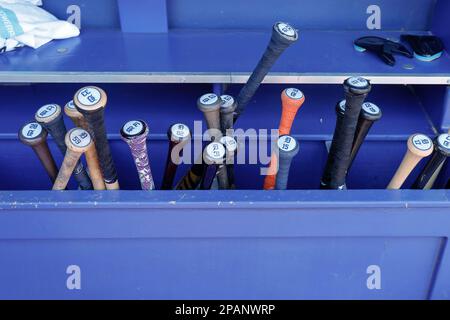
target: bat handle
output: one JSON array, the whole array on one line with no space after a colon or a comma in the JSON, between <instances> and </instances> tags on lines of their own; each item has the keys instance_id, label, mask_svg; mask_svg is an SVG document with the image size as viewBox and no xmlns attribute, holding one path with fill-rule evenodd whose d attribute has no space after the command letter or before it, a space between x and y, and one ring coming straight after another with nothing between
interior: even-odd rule
<instances>
[{"instance_id":1,"label":"bat handle","mask_svg":"<svg viewBox=\"0 0 450 320\"><path fill-rule=\"evenodd\" d=\"M35 122L30 122L26 124L19 130L18 135L19 139L22 143L31 147L35 153L45 169L52 183L55 181L58 173L58 169L50 151L47 143L47 139L48 133L39 123Z\"/></svg>"},{"instance_id":2,"label":"bat handle","mask_svg":"<svg viewBox=\"0 0 450 320\"><path fill-rule=\"evenodd\" d=\"M227 134L227 130L228 130L233 128L233 115L235 110L237 106L236 100L231 96L229 95L221 95L221 97L220 97L222 101L220 108L220 113L221 129L224 136L228 135Z\"/></svg>"},{"instance_id":3,"label":"bat handle","mask_svg":"<svg viewBox=\"0 0 450 320\"><path fill-rule=\"evenodd\" d=\"M407 143L407 151L401 163L393 177L387 187L387 189L400 189L410 174L420 161L425 157L429 156L433 151L433 143L431 139L427 136L422 134L415 134L410 136Z\"/></svg>"},{"instance_id":4,"label":"bat handle","mask_svg":"<svg viewBox=\"0 0 450 320\"><path fill-rule=\"evenodd\" d=\"M237 106L234 118L234 122L236 121L256 92L264 78L267 74L275 62L285 49L298 40L298 33L293 27L286 23L278 22L273 25L271 38L268 46L246 84L239 93L237 100Z\"/></svg>"},{"instance_id":5,"label":"bat handle","mask_svg":"<svg viewBox=\"0 0 450 320\"><path fill-rule=\"evenodd\" d=\"M371 89L370 81L360 77L353 77L344 80L344 89L346 98L345 111L343 116L338 115L336 127L334 134L332 143L323 176L321 182L321 189L335 189L342 190L344 187L347 173L350 162L350 156L358 120L362 105L367 95ZM340 110L337 110L339 115Z\"/></svg>"},{"instance_id":6,"label":"bat handle","mask_svg":"<svg viewBox=\"0 0 450 320\"><path fill-rule=\"evenodd\" d=\"M177 184L175 188L177 190L194 190L198 188L198 187L201 183L206 171L207 167L204 163L195 163L188 172Z\"/></svg>"},{"instance_id":7,"label":"bat handle","mask_svg":"<svg viewBox=\"0 0 450 320\"><path fill-rule=\"evenodd\" d=\"M220 120L220 110L222 102L220 97L213 93L203 94L198 100L197 103L198 108L203 112L209 131L210 136L212 141L217 140L222 136Z\"/></svg>"},{"instance_id":8,"label":"bat handle","mask_svg":"<svg viewBox=\"0 0 450 320\"><path fill-rule=\"evenodd\" d=\"M434 152L432 156L419 176L414 183L412 189L431 189L433 186L438 174L439 174L442 167L445 162L450 155L450 134L440 134L436 139L434 144L435 148Z\"/></svg>"},{"instance_id":9,"label":"bat handle","mask_svg":"<svg viewBox=\"0 0 450 320\"><path fill-rule=\"evenodd\" d=\"M294 121L297 113L300 108L303 104L305 100L304 94L299 90L295 88L290 88L283 90L281 95L282 107L282 113L280 122L279 127L279 136L285 135L289 135Z\"/></svg>"},{"instance_id":10,"label":"bat handle","mask_svg":"<svg viewBox=\"0 0 450 320\"><path fill-rule=\"evenodd\" d=\"M226 170L225 162L226 158L226 151L225 147L222 143L218 142L212 142L206 146L203 153L203 157L204 161L208 166L206 174L202 184L202 189L210 189L216 175L218 180L219 185L219 189L228 189L229 187L228 178Z\"/></svg>"},{"instance_id":11,"label":"bat handle","mask_svg":"<svg viewBox=\"0 0 450 320\"><path fill-rule=\"evenodd\" d=\"M92 146L92 147L88 149L85 153L86 161L88 166L91 179L93 184L94 190L105 190L106 188L101 170L99 163L98 156L95 147L94 142Z\"/></svg>"},{"instance_id":12,"label":"bat handle","mask_svg":"<svg viewBox=\"0 0 450 320\"><path fill-rule=\"evenodd\" d=\"M155 186L149 162L146 142L149 132L148 125L143 120L128 121L122 128L121 132L122 138L129 146L138 172L141 184L142 190L154 190Z\"/></svg>"},{"instance_id":13,"label":"bat handle","mask_svg":"<svg viewBox=\"0 0 450 320\"><path fill-rule=\"evenodd\" d=\"M266 177L265 176L263 188L265 190L272 190L275 188L276 182L276 175L278 171L278 158L276 154L272 152L269 168Z\"/></svg>"},{"instance_id":14,"label":"bat handle","mask_svg":"<svg viewBox=\"0 0 450 320\"><path fill-rule=\"evenodd\" d=\"M349 171L358 152L373 124L377 121L382 117L382 113L380 108L374 104L370 102L363 103L360 115L358 121L353 142L348 170Z\"/></svg>"},{"instance_id":15,"label":"bat handle","mask_svg":"<svg viewBox=\"0 0 450 320\"><path fill-rule=\"evenodd\" d=\"M290 169L293 158L298 154L299 150L299 144L295 139L287 135L283 135L285 136L280 137L277 144L279 153L279 167L278 172L276 178L276 184L275 189L280 190L285 190L287 189L289 174Z\"/></svg>"},{"instance_id":16,"label":"bat handle","mask_svg":"<svg viewBox=\"0 0 450 320\"><path fill-rule=\"evenodd\" d=\"M67 148L66 154L55 182L52 189L55 190L62 190L66 189L67 185L72 174L81 156L81 153L75 152Z\"/></svg>"}]
</instances>

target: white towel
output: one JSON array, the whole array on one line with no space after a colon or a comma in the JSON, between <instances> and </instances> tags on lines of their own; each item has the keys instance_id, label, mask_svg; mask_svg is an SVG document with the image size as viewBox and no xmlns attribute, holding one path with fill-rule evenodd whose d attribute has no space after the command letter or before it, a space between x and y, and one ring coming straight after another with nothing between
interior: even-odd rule
<instances>
[{"instance_id":1,"label":"white towel","mask_svg":"<svg viewBox=\"0 0 450 320\"><path fill-rule=\"evenodd\" d=\"M76 26L66 21L59 20L51 14L37 6L43 3L39 0L0 0L0 52L5 51L9 51L24 45L29 46L36 49L54 39L63 39L78 36L80 32Z\"/></svg>"}]
</instances>

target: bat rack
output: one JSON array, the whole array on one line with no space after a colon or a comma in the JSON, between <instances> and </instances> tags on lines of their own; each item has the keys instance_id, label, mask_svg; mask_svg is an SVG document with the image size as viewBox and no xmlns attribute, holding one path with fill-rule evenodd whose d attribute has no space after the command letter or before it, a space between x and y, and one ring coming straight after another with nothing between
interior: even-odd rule
<instances>
[{"instance_id":1,"label":"bat rack","mask_svg":"<svg viewBox=\"0 0 450 320\"><path fill-rule=\"evenodd\" d=\"M450 165L444 166L433 190L407 190L426 162L422 161L400 191L384 190L405 153L408 136L419 131L433 137L450 129L450 61L448 52L431 64L398 56L395 67L384 65L377 57L356 51L352 44L355 39L370 33L396 40L404 33L439 35L450 49L448 18L450 2L443 0L379 0L376 7L369 0L303 0L298 11L299 0L267 1L145 0L47 0L44 7L61 19L72 18L81 21L81 36L51 43L37 50L27 48L0 55L0 93L4 120L0 132L0 191L0 298L76 299L87 298L236 299L360 298L365 299L448 299L450 295L450 253L447 243L450 227L450 190L443 189L450 175ZM126 120L143 119L149 124L149 156L156 185L160 187L168 144L166 132L171 123L182 122L190 126L204 117L196 107L196 98L209 91L237 95L268 43L271 25L278 20L288 21L299 29L300 39L279 59L235 126L244 130L277 128L281 109L280 93L288 86L300 88L306 98L292 129L292 135L299 141L300 151L293 161L288 191L262 191L261 163L235 166L238 191L139 191L139 179L127 145L120 138L119 131ZM78 191L73 180L68 184L69 191L52 192L49 180L30 148L20 143L16 133L41 105L52 103L65 104L80 87L96 83L107 92L106 127L122 190L112 192ZM373 126L350 171L346 191L319 191L318 187L327 156L326 142L332 139L336 118L334 105L344 97L342 81L353 74L370 78L374 88L367 99L382 108L383 118ZM58 165L63 160L51 138L49 145ZM180 166L176 181L189 169L188 165ZM79 8L81 15L72 17Z\"/></svg>"}]
</instances>

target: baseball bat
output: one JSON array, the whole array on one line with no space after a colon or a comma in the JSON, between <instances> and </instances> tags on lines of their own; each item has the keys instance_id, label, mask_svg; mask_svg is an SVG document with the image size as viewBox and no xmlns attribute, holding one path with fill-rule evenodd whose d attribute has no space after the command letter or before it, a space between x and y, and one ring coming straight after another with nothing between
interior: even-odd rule
<instances>
[{"instance_id":1,"label":"baseball bat","mask_svg":"<svg viewBox=\"0 0 450 320\"><path fill-rule=\"evenodd\" d=\"M222 95L221 98L222 102L220 110L221 127L223 135L225 136L229 135L233 135L233 132L227 132L233 129L234 114L235 109L236 111L237 103L233 96L228 95ZM231 189L235 189L234 174L234 162L227 161L226 168L228 176L228 181Z\"/></svg>"},{"instance_id":2,"label":"baseball bat","mask_svg":"<svg viewBox=\"0 0 450 320\"><path fill-rule=\"evenodd\" d=\"M64 190L66 187L73 172L77 165L82 154L87 153L93 148L92 139L90 135L86 130L79 128L75 128L68 131L65 137L66 151L63 162L55 182L53 186L53 190ZM104 186L99 168L96 165L97 161L92 161L92 157L87 157L88 164L94 164L94 167L89 167L97 190L104 190Z\"/></svg>"},{"instance_id":3,"label":"baseball bat","mask_svg":"<svg viewBox=\"0 0 450 320\"><path fill-rule=\"evenodd\" d=\"M197 106L203 113L206 120L209 133L212 141L221 136L220 109L222 101L219 96L213 93L209 93L201 96L197 101ZM186 175L180 180L176 187L177 190L196 189L202 184L202 180L206 172L207 166L204 162L199 159L190 169ZM204 157L201 154L200 157Z\"/></svg>"},{"instance_id":4,"label":"baseball bat","mask_svg":"<svg viewBox=\"0 0 450 320\"><path fill-rule=\"evenodd\" d=\"M74 100L71 100L65 105L64 110L65 114L72 120L75 126L83 129L88 131L88 125L83 115L77 110L73 101Z\"/></svg>"},{"instance_id":5,"label":"baseball bat","mask_svg":"<svg viewBox=\"0 0 450 320\"><path fill-rule=\"evenodd\" d=\"M331 146L324 172L321 181L320 189L336 189L341 190L345 188L345 182L348 169L350 162L350 158L358 120L364 101L371 89L371 85L369 81L361 77L352 77L344 80L344 88L346 100L345 112L343 116L338 116Z\"/></svg>"},{"instance_id":6,"label":"baseball bat","mask_svg":"<svg viewBox=\"0 0 450 320\"><path fill-rule=\"evenodd\" d=\"M228 178L225 165L226 155L226 151L224 146L219 142L213 142L208 144L204 150L203 155L204 162L207 166L204 178L202 181L202 185L201 189L206 190L210 190L214 179L216 176L219 184L219 190L228 189Z\"/></svg>"},{"instance_id":7,"label":"baseball bat","mask_svg":"<svg viewBox=\"0 0 450 320\"><path fill-rule=\"evenodd\" d=\"M190 140L191 138L189 127L183 124L179 123L171 126L168 131L169 147L163 179L161 190L168 190L172 189L173 184L176 173L183 151L183 149Z\"/></svg>"},{"instance_id":8,"label":"baseball bat","mask_svg":"<svg viewBox=\"0 0 450 320\"><path fill-rule=\"evenodd\" d=\"M437 137L434 142L434 151L430 159L414 183L411 189L422 189L427 190L432 188L438 174L443 165L447 159L450 155L450 135L446 133L447 134L442 134Z\"/></svg>"},{"instance_id":9,"label":"baseball bat","mask_svg":"<svg viewBox=\"0 0 450 320\"><path fill-rule=\"evenodd\" d=\"M409 137L407 144L407 150L401 163L387 187L387 189L400 189L410 174L420 161L424 158L429 156L433 151L433 141L427 136L423 134L414 134Z\"/></svg>"},{"instance_id":10,"label":"baseball bat","mask_svg":"<svg viewBox=\"0 0 450 320\"><path fill-rule=\"evenodd\" d=\"M147 123L141 120L133 120L125 123L120 132L122 139L129 145L139 176L142 190L154 190L155 186L149 162L147 147L147 138L149 133L149 129Z\"/></svg>"},{"instance_id":11,"label":"baseball bat","mask_svg":"<svg viewBox=\"0 0 450 320\"><path fill-rule=\"evenodd\" d=\"M300 108L303 104L305 100L304 94L299 90L295 88L289 88L282 91L281 95L282 107L282 113L279 126L279 136L289 135L294 121L297 113ZM275 174L277 163L276 159L272 159L269 168L268 174L264 180L264 190L271 190L275 188L276 180L276 174Z\"/></svg>"},{"instance_id":12,"label":"baseball bat","mask_svg":"<svg viewBox=\"0 0 450 320\"><path fill-rule=\"evenodd\" d=\"M63 118L63 114L60 106L56 104L48 104L38 109L35 115L35 120L43 126L46 130L53 138L63 156L66 154L67 146L66 148L65 138L67 131ZM82 190L93 190L93 184L82 163L78 162L74 170L74 177L77 182Z\"/></svg>"},{"instance_id":13,"label":"baseball bat","mask_svg":"<svg viewBox=\"0 0 450 320\"><path fill-rule=\"evenodd\" d=\"M298 40L298 33L293 27L286 23L282 22L278 22L273 25L271 38L267 48L247 82L239 93L237 100L237 106L234 117L235 122L242 113L247 105L253 97L261 83L276 61L283 52L293 43Z\"/></svg>"},{"instance_id":14,"label":"baseball bat","mask_svg":"<svg viewBox=\"0 0 450 320\"><path fill-rule=\"evenodd\" d=\"M42 164L48 175L53 184L58 174L58 169L56 165L55 161L50 151L47 143L47 139L48 133L39 123L35 122L29 122L24 125L19 131L18 135L21 142L31 147L36 154L38 158Z\"/></svg>"},{"instance_id":15,"label":"baseball bat","mask_svg":"<svg viewBox=\"0 0 450 320\"><path fill-rule=\"evenodd\" d=\"M107 101L107 95L101 88L93 86L89 86L80 89L76 93L73 100L76 108L84 117L88 126L88 132L90 132L94 141L102 173L107 190L117 190L120 188L116 169L111 153L107 138L104 117L104 112Z\"/></svg>"},{"instance_id":16,"label":"baseball bat","mask_svg":"<svg viewBox=\"0 0 450 320\"><path fill-rule=\"evenodd\" d=\"M288 135L283 135L278 139L277 144L278 148L279 164L278 173L277 171L275 190L285 190L287 189L289 174L290 169L293 158L298 154L299 150L299 145L297 141L292 137Z\"/></svg>"},{"instance_id":17,"label":"baseball bat","mask_svg":"<svg viewBox=\"0 0 450 320\"><path fill-rule=\"evenodd\" d=\"M352 148L350 158L350 162L348 170L349 171L358 152L373 124L380 119L381 119L382 115L381 109L376 105L370 102L365 102L362 106L361 111L359 116L354 139L352 144ZM345 107L346 101L342 100L336 107L336 112L338 117L342 117L345 113Z\"/></svg>"}]
</instances>

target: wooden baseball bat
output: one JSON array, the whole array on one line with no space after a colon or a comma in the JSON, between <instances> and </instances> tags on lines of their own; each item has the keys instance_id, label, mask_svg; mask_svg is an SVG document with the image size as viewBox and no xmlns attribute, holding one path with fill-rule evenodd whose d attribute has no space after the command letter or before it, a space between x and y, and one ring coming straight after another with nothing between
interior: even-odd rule
<instances>
[{"instance_id":1,"label":"wooden baseball bat","mask_svg":"<svg viewBox=\"0 0 450 320\"><path fill-rule=\"evenodd\" d=\"M440 171L447 159L450 155L450 135L446 133L440 135L435 139L434 144L434 151L431 157L422 171L414 183L412 187L414 189L422 189L427 190L432 188L437 177Z\"/></svg>"},{"instance_id":2,"label":"wooden baseball bat","mask_svg":"<svg viewBox=\"0 0 450 320\"><path fill-rule=\"evenodd\" d=\"M149 161L146 141L149 133L149 128L146 122L142 120L133 120L125 123L120 132L123 140L128 144L138 172L142 190L154 190L155 186Z\"/></svg>"},{"instance_id":3,"label":"wooden baseball bat","mask_svg":"<svg viewBox=\"0 0 450 320\"><path fill-rule=\"evenodd\" d=\"M168 190L172 189L173 184L177 169L182 155L183 149L186 145L191 140L191 136L190 132L189 127L183 124L179 123L171 126L168 131L169 147L163 179L161 190Z\"/></svg>"},{"instance_id":4,"label":"wooden baseball bat","mask_svg":"<svg viewBox=\"0 0 450 320\"><path fill-rule=\"evenodd\" d=\"M216 175L219 185L219 190L228 189L229 186L227 173L225 168L226 152L225 147L219 142L212 142L205 148L203 154L204 162L207 166L205 176L202 181L202 185L201 189L206 190L211 189L211 186Z\"/></svg>"},{"instance_id":5,"label":"wooden baseball bat","mask_svg":"<svg viewBox=\"0 0 450 320\"><path fill-rule=\"evenodd\" d=\"M278 171L276 177L276 184L275 189L280 190L286 190L288 185L289 173L292 161L294 157L298 154L299 150L299 145L297 141L292 137L288 135L284 135L279 138L277 142L278 150L279 162L279 166Z\"/></svg>"},{"instance_id":6,"label":"wooden baseball bat","mask_svg":"<svg viewBox=\"0 0 450 320\"><path fill-rule=\"evenodd\" d=\"M364 101L371 89L370 82L362 77L352 77L344 80L344 89L346 100L345 112L342 117L338 116L331 146L324 172L321 181L320 189L336 189L341 190L345 188L346 182L345 182L350 162L351 153L357 125L362 106Z\"/></svg>"},{"instance_id":7,"label":"wooden baseball bat","mask_svg":"<svg viewBox=\"0 0 450 320\"><path fill-rule=\"evenodd\" d=\"M56 144L64 157L66 153L67 146L66 148L65 138L67 131L66 127L63 120L63 113L60 106L56 104L48 104L38 109L35 115L36 121L42 125L53 138ZM74 177L77 182L82 190L93 190L93 184L82 163L78 162L76 165L74 172Z\"/></svg>"},{"instance_id":8,"label":"wooden baseball bat","mask_svg":"<svg viewBox=\"0 0 450 320\"><path fill-rule=\"evenodd\" d=\"M289 88L282 91L281 97L282 105L282 113L279 126L279 136L289 135L294 121L298 111L301 107L305 101L305 97L303 93L299 89L293 88ZM264 190L271 190L275 188L276 181L276 177L277 159L275 159L275 156L272 156L270 165L268 171L269 175L266 175L263 186Z\"/></svg>"},{"instance_id":9,"label":"wooden baseball bat","mask_svg":"<svg viewBox=\"0 0 450 320\"><path fill-rule=\"evenodd\" d=\"M71 100L65 105L64 110L65 114L72 120L75 126L83 129L89 131L89 128L87 123L83 115L77 110L73 101L74 100Z\"/></svg>"},{"instance_id":10,"label":"wooden baseball bat","mask_svg":"<svg viewBox=\"0 0 450 320\"><path fill-rule=\"evenodd\" d=\"M401 163L387 187L387 189L400 189L410 174L420 161L424 158L429 156L433 151L433 143L431 139L427 136L423 134L418 133L410 136L407 142L407 150Z\"/></svg>"},{"instance_id":11,"label":"wooden baseball bat","mask_svg":"<svg viewBox=\"0 0 450 320\"><path fill-rule=\"evenodd\" d=\"M53 184L58 174L58 169L56 165L55 161L49 149L47 142L47 137L48 133L39 123L35 122L29 122L24 125L19 131L18 135L21 142L31 147L36 154L38 158L42 164L48 175Z\"/></svg>"},{"instance_id":12,"label":"wooden baseball bat","mask_svg":"<svg viewBox=\"0 0 450 320\"><path fill-rule=\"evenodd\" d=\"M97 160L92 150L94 147L91 136L86 130L79 128L75 128L67 132L65 139L67 150L60 170L53 186L53 190L64 190L82 154L86 154L86 159L91 175L95 190L104 190L105 187Z\"/></svg>"},{"instance_id":13,"label":"wooden baseball bat","mask_svg":"<svg viewBox=\"0 0 450 320\"><path fill-rule=\"evenodd\" d=\"M107 137L104 118L104 112L107 101L107 96L104 90L98 87L93 86L89 86L80 89L76 93L73 100L76 108L84 117L88 125L89 130L95 143L95 147L97 152L100 165L105 184L108 190L117 190L120 188L116 168L111 153Z\"/></svg>"}]
</instances>

